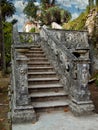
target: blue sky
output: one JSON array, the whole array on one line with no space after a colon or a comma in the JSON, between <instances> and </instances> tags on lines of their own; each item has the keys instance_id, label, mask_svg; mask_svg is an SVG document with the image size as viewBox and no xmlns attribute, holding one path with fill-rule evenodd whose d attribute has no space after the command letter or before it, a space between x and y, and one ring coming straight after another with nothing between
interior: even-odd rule
<instances>
[{"instance_id":1,"label":"blue sky","mask_svg":"<svg viewBox=\"0 0 98 130\"><path fill-rule=\"evenodd\" d=\"M72 19L73 19L79 16L80 13L85 10L85 9L88 4L88 0L56 0L58 5L63 8L70 11L72 15ZM23 27L24 24L27 20L26 16L23 14L23 10L28 0L14 0L14 4L16 8L16 12L13 16L13 18L19 19L18 20L18 30L21 31L22 31ZM40 2L40 0L35 0L38 2Z\"/></svg>"}]
</instances>

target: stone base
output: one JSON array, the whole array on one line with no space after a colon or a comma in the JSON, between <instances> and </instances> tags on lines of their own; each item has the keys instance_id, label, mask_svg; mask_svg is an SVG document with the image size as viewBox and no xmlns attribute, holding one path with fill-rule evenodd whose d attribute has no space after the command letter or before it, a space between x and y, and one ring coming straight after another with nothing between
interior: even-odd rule
<instances>
[{"instance_id":1,"label":"stone base","mask_svg":"<svg viewBox=\"0 0 98 130\"><path fill-rule=\"evenodd\" d=\"M75 116L80 116L89 115L93 113L94 107L93 103L91 101L87 103L88 102L83 102L79 103L81 102L77 103L72 101L69 106L70 108L70 109Z\"/></svg>"},{"instance_id":2,"label":"stone base","mask_svg":"<svg viewBox=\"0 0 98 130\"><path fill-rule=\"evenodd\" d=\"M19 108L19 109L16 108L12 113L12 123L16 124L23 123L35 123L37 119L36 118L36 114L34 110L33 109L33 108L28 107L30 108L25 107L27 108L24 107L23 109Z\"/></svg>"}]
</instances>

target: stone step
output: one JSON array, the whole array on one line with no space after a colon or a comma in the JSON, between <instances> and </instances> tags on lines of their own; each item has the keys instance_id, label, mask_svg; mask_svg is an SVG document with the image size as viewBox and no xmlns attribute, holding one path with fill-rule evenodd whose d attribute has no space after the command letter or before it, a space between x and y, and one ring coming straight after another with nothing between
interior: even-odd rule
<instances>
[{"instance_id":1,"label":"stone step","mask_svg":"<svg viewBox=\"0 0 98 130\"><path fill-rule=\"evenodd\" d=\"M63 89L63 84L62 86L59 82L59 78L54 70L54 69L48 61L48 60L45 55L43 50L39 47L35 46L37 47L31 47L28 53L26 53L26 56L30 59L28 63L28 88L30 99L31 97L32 104L34 107L35 111L39 111L37 112L44 111L53 109L63 109L67 107L68 107L68 102L66 100L68 99L68 95Z\"/></svg>"},{"instance_id":2,"label":"stone step","mask_svg":"<svg viewBox=\"0 0 98 130\"><path fill-rule=\"evenodd\" d=\"M28 54L44 54L44 51L31 51L33 50L29 51L28 50ZM26 54L27 54L27 53L26 52Z\"/></svg>"},{"instance_id":3,"label":"stone step","mask_svg":"<svg viewBox=\"0 0 98 130\"><path fill-rule=\"evenodd\" d=\"M44 71L42 72L28 72L28 78L39 78L43 77L41 78L45 77L47 78L50 77L58 77L56 74L56 72L50 71L51 72Z\"/></svg>"},{"instance_id":4,"label":"stone step","mask_svg":"<svg viewBox=\"0 0 98 130\"><path fill-rule=\"evenodd\" d=\"M31 48L30 51L42 51L42 49L40 48Z\"/></svg>"},{"instance_id":5,"label":"stone step","mask_svg":"<svg viewBox=\"0 0 98 130\"><path fill-rule=\"evenodd\" d=\"M31 93L40 92L38 91L46 93L47 91L50 92L54 92L58 93L58 92L63 90L63 87L59 87L55 88L54 87L52 88L39 88L37 89L29 88L29 93Z\"/></svg>"},{"instance_id":6,"label":"stone step","mask_svg":"<svg viewBox=\"0 0 98 130\"><path fill-rule=\"evenodd\" d=\"M30 81L43 81L48 80L46 81L56 80L60 80L57 78L53 78L49 77L51 78L31 78L27 80Z\"/></svg>"},{"instance_id":7,"label":"stone step","mask_svg":"<svg viewBox=\"0 0 98 130\"><path fill-rule=\"evenodd\" d=\"M36 57L38 57L36 58L41 57L46 57L45 54L35 54L29 53L31 54L26 54L27 57L33 57L31 58Z\"/></svg>"},{"instance_id":8,"label":"stone step","mask_svg":"<svg viewBox=\"0 0 98 130\"><path fill-rule=\"evenodd\" d=\"M51 78L34 78L28 79L28 84L30 85L34 84L35 85L39 84L37 85L41 84L39 85L45 84L58 83L59 79L57 78L53 78L55 77Z\"/></svg>"},{"instance_id":9,"label":"stone step","mask_svg":"<svg viewBox=\"0 0 98 130\"><path fill-rule=\"evenodd\" d=\"M29 85L29 89L37 89L48 88L46 89L51 88L62 88L64 86L62 85L58 83L59 84L50 84L38 85Z\"/></svg>"},{"instance_id":10,"label":"stone step","mask_svg":"<svg viewBox=\"0 0 98 130\"><path fill-rule=\"evenodd\" d=\"M55 92L35 92L30 94L30 97L34 98L38 98L45 97L43 98L50 97L55 97L60 96L58 97L62 96L66 96L66 93L62 90L63 91Z\"/></svg>"},{"instance_id":11,"label":"stone step","mask_svg":"<svg viewBox=\"0 0 98 130\"><path fill-rule=\"evenodd\" d=\"M29 60L28 65L47 65L45 64L50 65L50 63L48 62L36 62L30 61Z\"/></svg>"},{"instance_id":12,"label":"stone step","mask_svg":"<svg viewBox=\"0 0 98 130\"><path fill-rule=\"evenodd\" d=\"M28 67L51 67L51 65L49 64L28 64Z\"/></svg>"},{"instance_id":13,"label":"stone step","mask_svg":"<svg viewBox=\"0 0 98 130\"><path fill-rule=\"evenodd\" d=\"M43 58L37 57L39 58L30 58L30 61L38 61L36 62L41 61L41 62L44 61L48 61L48 59L47 58Z\"/></svg>"},{"instance_id":14,"label":"stone step","mask_svg":"<svg viewBox=\"0 0 98 130\"><path fill-rule=\"evenodd\" d=\"M32 45L30 49L35 48L41 48L41 46L39 45Z\"/></svg>"},{"instance_id":15,"label":"stone step","mask_svg":"<svg viewBox=\"0 0 98 130\"><path fill-rule=\"evenodd\" d=\"M58 110L62 111L60 110L64 111L65 109L68 110L68 105L69 105L68 101L62 100L58 100L60 101L48 101L44 102L46 101L42 102L39 102L35 103L37 102L32 102L32 106L33 105L36 112L50 112L55 110L59 111Z\"/></svg>"},{"instance_id":16,"label":"stone step","mask_svg":"<svg viewBox=\"0 0 98 130\"><path fill-rule=\"evenodd\" d=\"M39 72L48 71L46 72L50 71L53 71L53 67L49 66L43 66L41 67L37 66L35 67L28 67L28 71L31 72Z\"/></svg>"},{"instance_id":17,"label":"stone step","mask_svg":"<svg viewBox=\"0 0 98 130\"><path fill-rule=\"evenodd\" d=\"M50 95L52 96L47 96L45 97L46 96L40 97L31 97L31 101L34 102L41 102L48 101L61 100L65 100L65 102L67 98L68 100L68 94L64 95L56 95L58 96L54 95L56 96L52 95L54 96Z\"/></svg>"},{"instance_id":18,"label":"stone step","mask_svg":"<svg viewBox=\"0 0 98 130\"><path fill-rule=\"evenodd\" d=\"M30 61L29 63L28 61L28 66L33 67L41 67L50 66L50 63L48 62L40 62Z\"/></svg>"}]
</instances>

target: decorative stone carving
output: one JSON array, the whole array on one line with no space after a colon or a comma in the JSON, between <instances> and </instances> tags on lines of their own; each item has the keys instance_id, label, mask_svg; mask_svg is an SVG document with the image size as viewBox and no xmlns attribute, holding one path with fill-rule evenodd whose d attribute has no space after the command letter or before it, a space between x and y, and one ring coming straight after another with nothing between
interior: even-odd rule
<instances>
[{"instance_id":1,"label":"decorative stone carving","mask_svg":"<svg viewBox=\"0 0 98 130\"><path fill-rule=\"evenodd\" d=\"M28 80L27 75L28 69L27 65L28 59L27 57L16 51L18 50L16 49L12 52L14 53L14 57L12 59L12 66L13 64L12 73L13 74L12 77L13 82L12 83L13 90L12 103L12 122L15 123L34 122L36 121L36 115L32 105L30 103L30 99L28 93Z\"/></svg>"},{"instance_id":2,"label":"decorative stone carving","mask_svg":"<svg viewBox=\"0 0 98 130\"><path fill-rule=\"evenodd\" d=\"M60 55L59 55L61 63L64 64L62 65L66 67L65 68L68 72L70 65L68 59L68 57L62 52L60 52Z\"/></svg>"},{"instance_id":3,"label":"decorative stone carving","mask_svg":"<svg viewBox=\"0 0 98 130\"><path fill-rule=\"evenodd\" d=\"M25 44L37 42L40 42L40 37L39 33L30 33L20 32L19 34L21 43Z\"/></svg>"},{"instance_id":4,"label":"decorative stone carving","mask_svg":"<svg viewBox=\"0 0 98 130\"><path fill-rule=\"evenodd\" d=\"M90 99L90 93L88 89L89 72L89 64L87 63L86 63L81 62L77 63L77 77L75 81L73 79L74 87L72 91L72 98L71 96L72 101L70 105L70 107L72 111L75 115L83 115L83 113L87 113L86 114L90 113L94 110L94 106L91 100ZM89 106L89 110L88 108Z\"/></svg>"},{"instance_id":5,"label":"decorative stone carving","mask_svg":"<svg viewBox=\"0 0 98 130\"><path fill-rule=\"evenodd\" d=\"M83 31L72 31L49 29L44 28L43 31L47 36L48 42L48 47L46 42L46 49L48 52L48 54L51 59L51 60L59 74L61 75L62 79L61 78L63 85L64 83L65 88L68 88L65 90L71 90L69 91L68 91L71 98L70 108L75 115L82 115L86 113L90 113L94 108L92 101L90 99L90 93L88 89L89 68L89 46L88 41L87 32ZM57 56L55 52L57 48L58 50L58 54ZM55 66L54 60L56 60L56 64ZM76 56L75 54L74 52L76 52ZM45 46L44 43L43 46ZM49 48L49 52L48 50Z\"/></svg>"}]
</instances>

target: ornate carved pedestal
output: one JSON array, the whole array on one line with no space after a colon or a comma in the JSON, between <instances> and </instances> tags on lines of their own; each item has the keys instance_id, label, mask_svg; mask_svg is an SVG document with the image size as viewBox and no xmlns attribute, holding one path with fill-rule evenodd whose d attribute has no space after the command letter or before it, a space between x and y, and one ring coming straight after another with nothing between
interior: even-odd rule
<instances>
[{"instance_id":1,"label":"ornate carved pedestal","mask_svg":"<svg viewBox=\"0 0 98 130\"><path fill-rule=\"evenodd\" d=\"M88 89L88 85L89 69L89 63L82 61L81 61L77 63L76 62L77 74L76 73L77 77L74 81L73 79L72 89L73 87L72 91L71 98L70 108L73 113L77 116L88 114L91 114L94 109L94 107L93 103L90 99L90 93Z\"/></svg>"},{"instance_id":2,"label":"ornate carved pedestal","mask_svg":"<svg viewBox=\"0 0 98 130\"><path fill-rule=\"evenodd\" d=\"M28 69L27 64L28 60L26 56L25 56L20 53L18 53L16 52L14 56L15 59L13 60L12 58L12 79L13 77L12 81L13 81L12 85L13 89L12 106L12 122L15 123L33 122L37 121L36 120L36 115L32 105L30 105L30 99L28 95L28 84L27 73Z\"/></svg>"}]
</instances>

